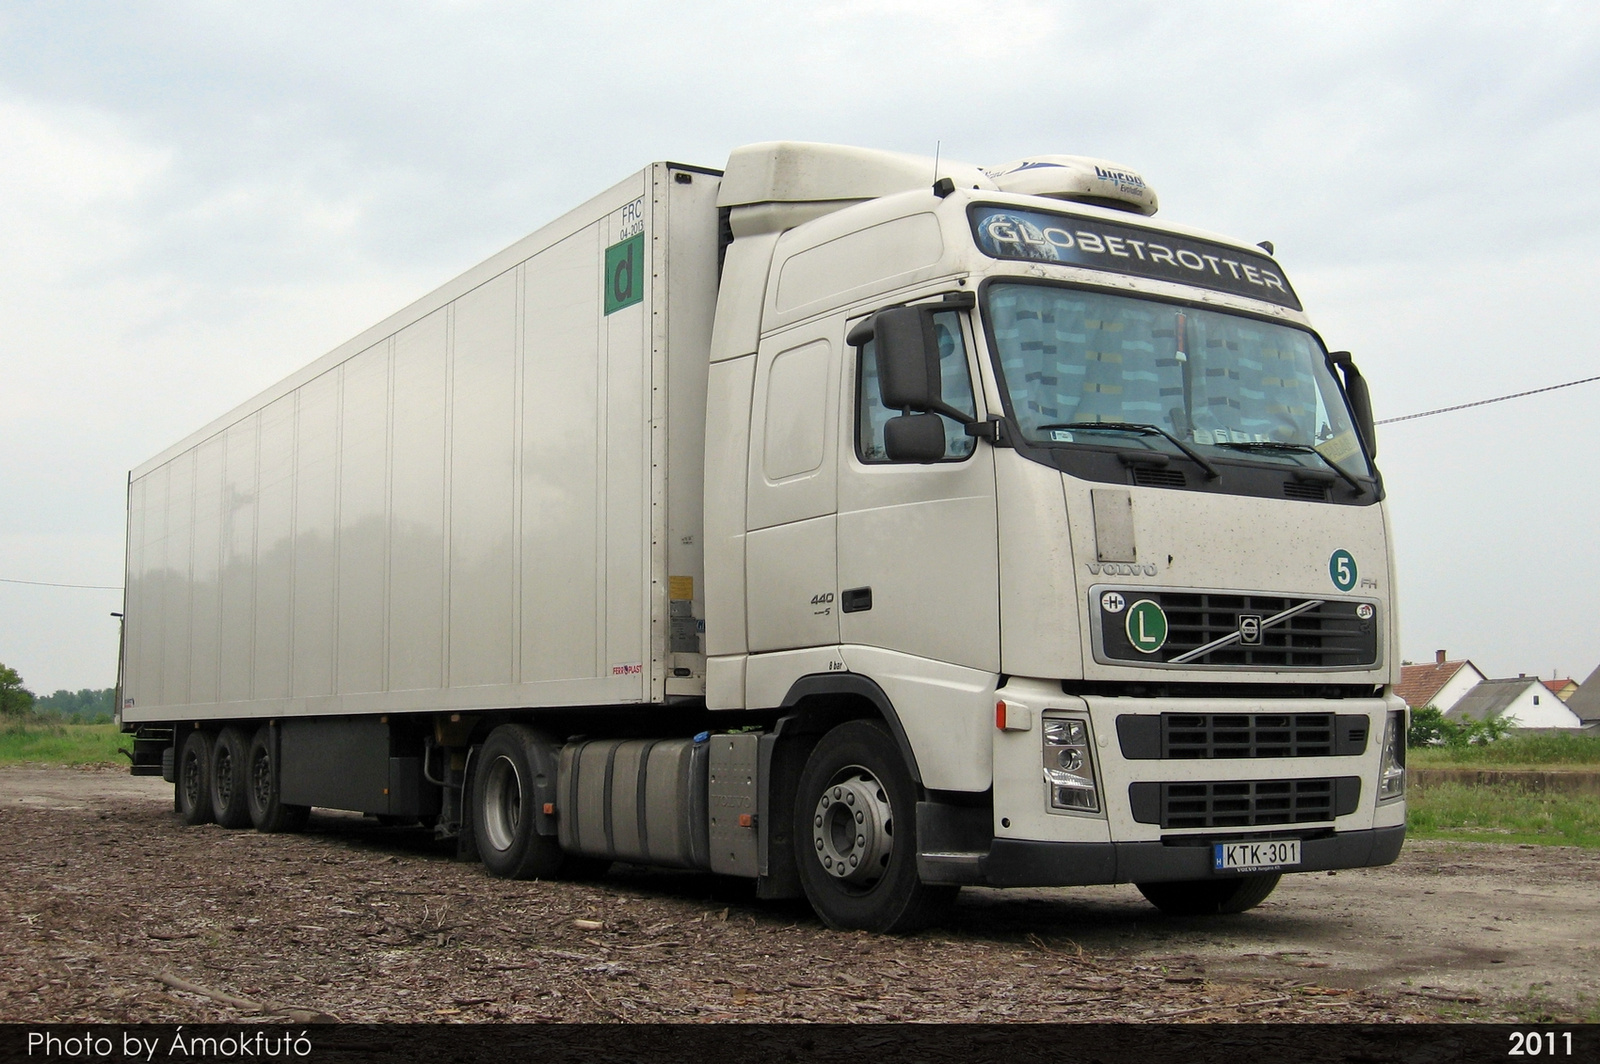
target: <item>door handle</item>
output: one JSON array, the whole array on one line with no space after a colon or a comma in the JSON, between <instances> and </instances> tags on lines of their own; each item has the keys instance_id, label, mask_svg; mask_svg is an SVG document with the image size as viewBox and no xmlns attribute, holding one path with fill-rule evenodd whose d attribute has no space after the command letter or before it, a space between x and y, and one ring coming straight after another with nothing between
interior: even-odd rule
<instances>
[{"instance_id":1,"label":"door handle","mask_svg":"<svg viewBox=\"0 0 1600 1064\"><path fill-rule=\"evenodd\" d=\"M841 612L846 613L862 612L872 610L872 590L869 586L844 590L840 595Z\"/></svg>"}]
</instances>

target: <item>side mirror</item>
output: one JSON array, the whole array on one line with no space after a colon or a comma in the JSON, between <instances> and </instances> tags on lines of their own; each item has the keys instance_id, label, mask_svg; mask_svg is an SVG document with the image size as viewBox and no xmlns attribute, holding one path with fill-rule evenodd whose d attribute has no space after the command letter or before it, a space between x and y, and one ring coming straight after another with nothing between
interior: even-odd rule
<instances>
[{"instance_id":1,"label":"side mirror","mask_svg":"<svg viewBox=\"0 0 1600 1064\"><path fill-rule=\"evenodd\" d=\"M936 412L964 424L972 423L971 415L943 402L938 333L933 320L938 313L971 307L974 301L968 293L965 298L948 296L940 303L886 308L859 323L847 335L847 344L858 347L875 341L879 398L885 408L918 413Z\"/></svg>"},{"instance_id":2,"label":"side mirror","mask_svg":"<svg viewBox=\"0 0 1600 1064\"><path fill-rule=\"evenodd\" d=\"M928 463L940 461L946 456L946 437L944 423L935 413L917 413L891 418L884 425L884 443L886 454L891 461Z\"/></svg>"},{"instance_id":3,"label":"side mirror","mask_svg":"<svg viewBox=\"0 0 1600 1064\"><path fill-rule=\"evenodd\" d=\"M1377 447L1375 425L1367 383L1354 362L1351 353L1347 351L1329 352L1329 360L1338 367L1343 378L1344 389L1350 403L1357 427L1370 457L1377 458Z\"/></svg>"},{"instance_id":4,"label":"side mirror","mask_svg":"<svg viewBox=\"0 0 1600 1064\"><path fill-rule=\"evenodd\" d=\"M876 346L879 390L883 404L886 408L925 412L942 399L942 379L939 372L937 339L933 330L932 308L898 307L880 311L871 319Z\"/></svg>"}]
</instances>

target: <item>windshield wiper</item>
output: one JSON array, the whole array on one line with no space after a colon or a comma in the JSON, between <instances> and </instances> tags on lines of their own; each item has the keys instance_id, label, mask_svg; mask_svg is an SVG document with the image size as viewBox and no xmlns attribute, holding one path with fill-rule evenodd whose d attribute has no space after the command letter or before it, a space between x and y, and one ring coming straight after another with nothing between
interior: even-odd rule
<instances>
[{"instance_id":1,"label":"windshield wiper","mask_svg":"<svg viewBox=\"0 0 1600 1064\"><path fill-rule=\"evenodd\" d=\"M1064 430L1093 431L1098 430L1132 432L1146 435L1155 434L1165 438L1205 471L1206 479L1219 479L1220 472L1202 456L1171 433L1154 424L1119 422L1074 422L1038 426L1036 431Z\"/></svg>"},{"instance_id":2,"label":"windshield wiper","mask_svg":"<svg viewBox=\"0 0 1600 1064\"><path fill-rule=\"evenodd\" d=\"M1350 485L1357 495L1365 494L1366 488L1355 479L1349 472L1312 446L1298 443L1284 443L1265 441L1227 442L1214 445L1242 451L1273 450L1295 453L1308 453L1316 456Z\"/></svg>"}]
</instances>

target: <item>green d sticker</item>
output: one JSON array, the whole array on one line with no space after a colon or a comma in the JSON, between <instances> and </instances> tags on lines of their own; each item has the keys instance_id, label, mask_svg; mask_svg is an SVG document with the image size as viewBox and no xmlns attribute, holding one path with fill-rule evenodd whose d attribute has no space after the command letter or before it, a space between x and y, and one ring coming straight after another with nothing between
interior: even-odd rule
<instances>
[{"instance_id":1,"label":"green d sticker","mask_svg":"<svg viewBox=\"0 0 1600 1064\"><path fill-rule=\"evenodd\" d=\"M1357 567L1354 559L1350 552L1340 548L1331 555L1329 565L1329 574L1336 588L1342 591L1349 591L1355 586L1357 579Z\"/></svg>"},{"instance_id":2,"label":"green d sticker","mask_svg":"<svg viewBox=\"0 0 1600 1064\"><path fill-rule=\"evenodd\" d=\"M640 302L643 296L644 240L643 233L639 233L630 238L608 247L605 251L603 285L605 315Z\"/></svg>"},{"instance_id":3,"label":"green d sticker","mask_svg":"<svg viewBox=\"0 0 1600 1064\"><path fill-rule=\"evenodd\" d=\"M1163 610L1158 604L1150 600L1140 600L1129 607L1125 623L1127 635L1132 646L1139 651L1147 654L1156 653L1164 644L1168 634L1168 622Z\"/></svg>"}]
</instances>

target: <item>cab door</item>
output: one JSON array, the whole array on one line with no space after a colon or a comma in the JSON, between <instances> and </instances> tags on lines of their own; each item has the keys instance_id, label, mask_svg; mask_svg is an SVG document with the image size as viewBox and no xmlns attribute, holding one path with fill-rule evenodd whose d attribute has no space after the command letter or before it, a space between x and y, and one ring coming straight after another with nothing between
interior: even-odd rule
<instances>
[{"instance_id":1,"label":"cab door","mask_svg":"<svg viewBox=\"0 0 1600 1064\"><path fill-rule=\"evenodd\" d=\"M839 638L837 603L837 469L841 358L838 319L798 327L763 339L758 349L753 393L747 489L746 584L749 651L776 651L838 644Z\"/></svg>"},{"instance_id":2,"label":"cab door","mask_svg":"<svg viewBox=\"0 0 1600 1064\"><path fill-rule=\"evenodd\" d=\"M993 449L966 435L962 423L944 417L946 450L942 460L925 464L890 460L884 446L884 425L900 412L884 408L878 394L875 343L845 350L847 419L841 419L837 516L841 643L878 647L941 662L992 672L999 672L998 548ZM974 383L976 368L969 315L955 309L935 314L944 402L977 417Z\"/></svg>"}]
</instances>

